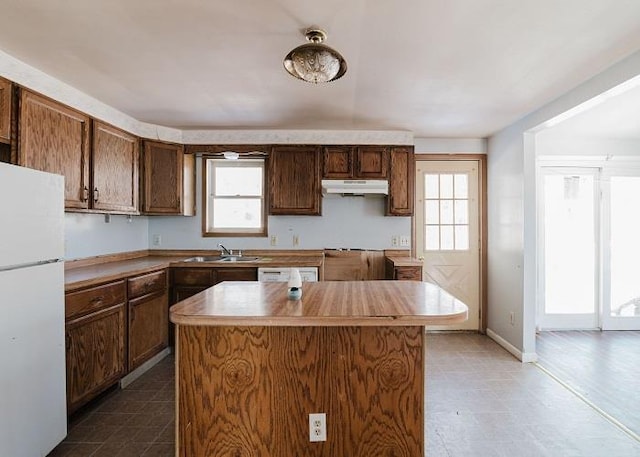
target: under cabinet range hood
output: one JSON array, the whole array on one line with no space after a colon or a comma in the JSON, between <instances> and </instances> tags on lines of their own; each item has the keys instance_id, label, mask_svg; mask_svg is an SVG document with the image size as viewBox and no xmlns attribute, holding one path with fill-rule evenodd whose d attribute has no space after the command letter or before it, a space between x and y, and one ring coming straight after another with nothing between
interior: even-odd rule
<instances>
[{"instance_id":1,"label":"under cabinet range hood","mask_svg":"<svg viewBox=\"0 0 640 457\"><path fill-rule=\"evenodd\" d=\"M388 180L371 180L349 179L347 180L322 180L322 190L323 194L361 195L369 194L388 195Z\"/></svg>"}]
</instances>

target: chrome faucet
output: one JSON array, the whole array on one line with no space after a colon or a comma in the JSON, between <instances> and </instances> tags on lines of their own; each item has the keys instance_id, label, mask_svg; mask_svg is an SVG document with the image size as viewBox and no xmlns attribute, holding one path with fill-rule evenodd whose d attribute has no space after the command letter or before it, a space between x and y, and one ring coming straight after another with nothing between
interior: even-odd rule
<instances>
[{"instance_id":1,"label":"chrome faucet","mask_svg":"<svg viewBox=\"0 0 640 457\"><path fill-rule=\"evenodd\" d=\"M222 251L222 255L225 256L233 256L233 254L232 250L227 249L227 248L220 243L219 242L218 246Z\"/></svg>"}]
</instances>

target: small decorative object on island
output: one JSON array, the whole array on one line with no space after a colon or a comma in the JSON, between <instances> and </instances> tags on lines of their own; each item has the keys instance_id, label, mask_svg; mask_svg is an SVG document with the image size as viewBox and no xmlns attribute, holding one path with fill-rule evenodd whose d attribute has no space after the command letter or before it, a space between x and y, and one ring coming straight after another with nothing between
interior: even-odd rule
<instances>
[{"instance_id":1,"label":"small decorative object on island","mask_svg":"<svg viewBox=\"0 0 640 457\"><path fill-rule=\"evenodd\" d=\"M291 268L288 283L288 298L291 300L299 300L302 295L302 281L300 273L297 268Z\"/></svg>"}]
</instances>

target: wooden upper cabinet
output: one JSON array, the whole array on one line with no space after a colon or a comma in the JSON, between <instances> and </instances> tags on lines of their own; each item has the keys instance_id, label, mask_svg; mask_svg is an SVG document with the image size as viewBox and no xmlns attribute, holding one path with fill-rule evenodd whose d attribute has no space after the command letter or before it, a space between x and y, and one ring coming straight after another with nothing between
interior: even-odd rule
<instances>
[{"instance_id":1,"label":"wooden upper cabinet","mask_svg":"<svg viewBox=\"0 0 640 457\"><path fill-rule=\"evenodd\" d=\"M330 179L386 179L388 175L389 161L389 151L387 146L325 146L323 149L323 178Z\"/></svg>"},{"instance_id":2,"label":"wooden upper cabinet","mask_svg":"<svg viewBox=\"0 0 640 457\"><path fill-rule=\"evenodd\" d=\"M413 216L414 206L415 163L413 147L408 146L390 148L390 165L389 188L389 195L387 201L387 209L386 214L393 216Z\"/></svg>"},{"instance_id":3,"label":"wooden upper cabinet","mask_svg":"<svg viewBox=\"0 0 640 457\"><path fill-rule=\"evenodd\" d=\"M90 117L28 90L21 90L19 117L19 138L18 165L65 176L65 208L85 209L89 207L89 185Z\"/></svg>"},{"instance_id":4,"label":"wooden upper cabinet","mask_svg":"<svg viewBox=\"0 0 640 457\"><path fill-rule=\"evenodd\" d=\"M192 154L185 155L183 145L165 143L153 141L145 141L143 156L143 200L142 211L146 214L162 214L195 215L195 160Z\"/></svg>"},{"instance_id":5,"label":"wooden upper cabinet","mask_svg":"<svg viewBox=\"0 0 640 457\"><path fill-rule=\"evenodd\" d=\"M138 213L139 180L138 176L139 164L139 154L138 137L99 121L95 121L93 125L93 142L92 193L93 209L121 213Z\"/></svg>"},{"instance_id":6,"label":"wooden upper cabinet","mask_svg":"<svg viewBox=\"0 0 640 457\"><path fill-rule=\"evenodd\" d=\"M332 179L348 179L354 177L354 152L353 147L347 146L325 146L323 149L323 178Z\"/></svg>"},{"instance_id":7,"label":"wooden upper cabinet","mask_svg":"<svg viewBox=\"0 0 640 457\"><path fill-rule=\"evenodd\" d=\"M386 179L388 175L389 163L389 152L387 146L358 146L356 149L356 164L354 177L358 178L373 179Z\"/></svg>"},{"instance_id":8,"label":"wooden upper cabinet","mask_svg":"<svg viewBox=\"0 0 640 457\"><path fill-rule=\"evenodd\" d=\"M269 161L269 214L276 215L321 215L321 168L320 164L321 156L321 146L288 146L273 146Z\"/></svg>"},{"instance_id":9,"label":"wooden upper cabinet","mask_svg":"<svg viewBox=\"0 0 640 457\"><path fill-rule=\"evenodd\" d=\"M0 78L0 143L9 143L11 139L11 129L12 85L10 81Z\"/></svg>"}]
</instances>

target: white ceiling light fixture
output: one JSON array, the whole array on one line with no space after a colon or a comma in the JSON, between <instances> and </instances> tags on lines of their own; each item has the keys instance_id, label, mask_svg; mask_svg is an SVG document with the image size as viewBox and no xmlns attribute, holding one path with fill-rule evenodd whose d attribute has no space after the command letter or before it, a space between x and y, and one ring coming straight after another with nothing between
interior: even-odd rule
<instances>
[{"instance_id":1,"label":"white ceiling light fixture","mask_svg":"<svg viewBox=\"0 0 640 457\"><path fill-rule=\"evenodd\" d=\"M227 151L223 153L224 158L227 160L238 160L239 158L239 154L236 152L231 151Z\"/></svg>"},{"instance_id":2,"label":"white ceiling light fixture","mask_svg":"<svg viewBox=\"0 0 640 457\"><path fill-rule=\"evenodd\" d=\"M305 35L309 43L297 47L287 54L284 60L284 66L288 73L297 78L307 82L316 83L330 82L338 79L346 73L347 69L347 65L345 59L336 51L330 47L321 43L326 40L327 36L325 31L318 28L311 28L306 31Z\"/></svg>"}]
</instances>

